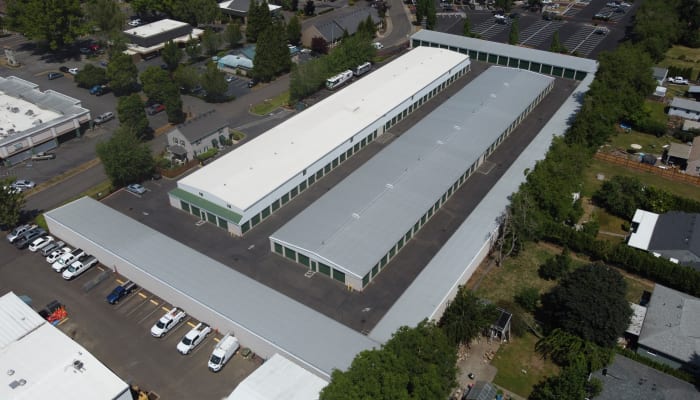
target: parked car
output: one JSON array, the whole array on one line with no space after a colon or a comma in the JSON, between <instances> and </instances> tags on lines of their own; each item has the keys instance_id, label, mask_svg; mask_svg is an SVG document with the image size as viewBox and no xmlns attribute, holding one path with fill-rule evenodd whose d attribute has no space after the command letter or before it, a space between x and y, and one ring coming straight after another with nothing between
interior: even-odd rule
<instances>
[{"instance_id":1,"label":"parked car","mask_svg":"<svg viewBox=\"0 0 700 400\"><path fill-rule=\"evenodd\" d=\"M165 110L165 106L164 105L159 103L155 103L147 108L147 111L148 115L154 115L159 113Z\"/></svg>"},{"instance_id":2,"label":"parked car","mask_svg":"<svg viewBox=\"0 0 700 400\"><path fill-rule=\"evenodd\" d=\"M132 27L136 27L138 26L142 23L140 19L136 18L128 22L128 25Z\"/></svg>"},{"instance_id":3,"label":"parked car","mask_svg":"<svg viewBox=\"0 0 700 400\"><path fill-rule=\"evenodd\" d=\"M9 233L7 234L6 238L8 242L13 243L22 235L26 232L35 227L37 226L33 225L25 224L16 227Z\"/></svg>"},{"instance_id":4,"label":"parked car","mask_svg":"<svg viewBox=\"0 0 700 400\"><path fill-rule=\"evenodd\" d=\"M126 187L127 191L131 192L135 194L141 195L145 193L146 189L143 185L134 183L135 184L130 184Z\"/></svg>"},{"instance_id":5,"label":"parked car","mask_svg":"<svg viewBox=\"0 0 700 400\"><path fill-rule=\"evenodd\" d=\"M151 335L155 337L162 337L175 326L184 320L187 314L182 310L175 307L160 318L158 322L152 326L151 331Z\"/></svg>"},{"instance_id":6,"label":"parked car","mask_svg":"<svg viewBox=\"0 0 700 400\"><path fill-rule=\"evenodd\" d=\"M12 185L13 187L18 189L22 191L34 188L36 186L35 182L34 182L30 180L16 180Z\"/></svg>"},{"instance_id":7,"label":"parked car","mask_svg":"<svg viewBox=\"0 0 700 400\"><path fill-rule=\"evenodd\" d=\"M112 112L106 112L99 115L99 116L95 118L94 122L96 125L100 125L114 118L114 113Z\"/></svg>"},{"instance_id":8,"label":"parked car","mask_svg":"<svg viewBox=\"0 0 700 400\"><path fill-rule=\"evenodd\" d=\"M81 47L79 50L80 53L86 55L92 55L93 53L93 52L90 48L86 47Z\"/></svg>"},{"instance_id":9,"label":"parked car","mask_svg":"<svg viewBox=\"0 0 700 400\"><path fill-rule=\"evenodd\" d=\"M54 241L54 237L46 235L48 236L43 236L35 239L28 247L31 252L35 252L45 247Z\"/></svg>"},{"instance_id":10,"label":"parked car","mask_svg":"<svg viewBox=\"0 0 700 400\"><path fill-rule=\"evenodd\" d=\"M67 73L69 72L69 68L66 66L61 66L60 68L59 66L59 71L64 72L62 73Z\"/></svg>"},{"instance_id":11,"label":"parked car","mask_svg":"<svg viewBox=\"0 0 700 400\"><path fill-rule=\"evenodd\" d=\"M66 254L70 253L74 250L67 246L63 246L54 250L47 256L46 255L46 260L49 264L53 264L55 262L61 257Z\"/></svg>"},{"instance_id":12,"label":"parked car","mask_svg":"<svg viewBox=\"0 0 700 400\"><path fill-rule=\"evenodd\" d=\"M59 250L65 246L65 243L62 241L58 241L54 240L41 249L41 255L45 257L49 256L54 251L55 251Z\"/></svg>"},{"instance_id":13,"label":"parked car","mask_svg":"<svg viewBox=\"0 0 700 400\"><path fill-rule=\"evenodd\" d=\"M138 289L138 286L134 282L128 281L123 284L116 287L106 298L107 302L110 304L116 304L123 298L127 296L132 292Z\"/></svg>"},{"instance_id":14,"label":"parked car","mask_svg":"<svg viewBox=\"0 0 700 400\"><path fill-rule=\"evenodd\" d=\"M37 161L40 160L51 160L56 158L56 155L53 153L44 152L40 152L31 156L31 160Z\"/></svg>"},{"instance_id":15,"label":"parked car","mask_svg":"<svg viewBox=\"0 0 700 400\"><path fill-rule=\"evenodd\" d=\"M14 244L16 248L21 249L27 248L34 240L38 238L46 235L48 233L44 229L36 227L26 232L15 241Z\"/></svg>"},{"instance_id":16,"label":"parked car","mask_svg":"<svg viewBox=\"0 0 700 400\"><path fill-rule=\"evenodd\" d=\"M62 272L76 260L85 254L83 250L79 248L70 253L67 253L59 257L52 265L52 269L57 272Z\"/></svg>"},{"instance_id":17,"label":"parked car","mask_svg":"<svg viewBox=\"0 0 700 400\"><path fill-rule=\"evenodd\" d=\"M93 95L100 96L104 94L109 93L110 90L108 86L104 85L96 85L91 88L89 92Z\"/></svg>"},{"instance_id":18,"label":"parked car","mask_svg":"<svg viewBox=\"0 0 700 400\"><path fill-rule=\"evenodd\" d=\"M78 259L70 264L70 266L62 272L62 277L66 280L70 280L78 276L97 264L97 260L96 257L85 254Z\"/></svg>"},{"instance_id":19,"label":"parked car","mask_svg":"<svg viewBox=\"0 0 700 400\"><path fill-rule=\"evenodd\" d=\"M376 42L372 43L372 45L375 49L379 50L383 49L384 45L379 42Z\"/></svg>"},{"instance_id":20,"label":"parked car","mask_svg":"<svg viewBox=\"0 0 700 400\"><path fill-rule=\"evenodd\" d=\"M253 78L247 83L248 88L251 88L255 86L259 83L259 80L257 78Z\"/></svg>"},{"instance_id":21,"label":"parked car","mask_svg":"<svg viewBox=\"0 0 700 400\"><path fill-rule=\"evenodd\" d=\"M177 349L181 354L186 355L202 342L207 335L212 332L212 328L208 325L202 322L201 322L190 330L182 339L177 345Z\"/></svg>"},{"instance_id":22,"label":"parked car","mask_svg":"<svg viewBox=\"0 0 700 400\"><path fill-rule=\"evenodd\" d=\"M681 76L676 76L678 77L670 77L667 79L669 83L676 84L688 85L689 83L688 79L686 79Z\"/></svg>"},{"instance_id":23,"label":"parked car","mask_svg":"<svg viewBox=\"0 0 700 400\"><path fill-rule=\"evenodd\" d=\"M238 339L231 334L226 334L219 342L213 351L208 363L208 368L215 373L222 369L224 365L228 362L239 348L240 347Z\"/></svg>"},{"instance_id":24,"label":"parked car","mask_svg":"<svg viewBox=\"0 0 700 400\"><path fill-rule=\"evenodd\" d=\"M79 71L79 68L75 67L74 68L70 68L68 71L69 73L73 75L77 75Z\"/></svg>"},{"instance_id":25,"label":"parked car","mask_svg":"<svg viewBox=\"0 0 700 400\"><path fill-rule=\"evenodd\" d=\"M49 80L53 80L64 76L64 74L60 72L52 72L48 73L48 78Z\"/></svg>"}]
</instances>

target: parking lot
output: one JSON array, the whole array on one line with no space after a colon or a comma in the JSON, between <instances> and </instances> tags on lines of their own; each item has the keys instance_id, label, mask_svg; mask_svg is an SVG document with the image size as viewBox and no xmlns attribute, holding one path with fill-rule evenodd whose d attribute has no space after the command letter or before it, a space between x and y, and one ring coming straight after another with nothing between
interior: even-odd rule
<instances>
[{"instance_id":1,"label":"parking lot","mask_svg":"<svg viewBox=\"0 0 700 400\"><path fill-rule=\"evenodd\" d=\"M591 26L583 26L579 28L579 30L563 42L563 46L571 53L586 57L603 41L609 32L609 30L605 27L598 27L590 25Z\"/></svg>"},{"instance_id":2,"label":"parking lot","mask_svg":"<svg viewBox=\"0 0 700 400\"><path fill-rule=\"evenodd\" d=\"M529 26L525 29L520 31L519 38L519 44L530 47L538 48L544 45L550 45L553 36L565 22L563 21L558 21L540 20Z\"/></svg>"},{"instance_id":3,"label":"parking lot","mask_svg":"<svg viewBox=\"0 0 700 400\"><path fill-rule=\"evenodd\" d=\"M105 297L118 285L124 283L124 278L98 264L70 282L62 279L39 254L16 249L3 239L0 248L4 257L0 263L0 294L11 290L20 295L29 295L32 299L34 308L38 310L51 301L57 300L66 305L68 316L57 327L90 351L124 380L167 399L219 399L229 394L238 383L252 372L262 362L258 359L241 357L240 350L229 363L218 373L212 373L207 368L207 362L218 339L225 333L213 332L188 355L181 355L176 349L177 344L190 329L199 322L188 316L162 338L153 338L150 333L151 326L173 306L142 289L132 293L115 305L108 304Z\"/></svg>"}]
</instances>

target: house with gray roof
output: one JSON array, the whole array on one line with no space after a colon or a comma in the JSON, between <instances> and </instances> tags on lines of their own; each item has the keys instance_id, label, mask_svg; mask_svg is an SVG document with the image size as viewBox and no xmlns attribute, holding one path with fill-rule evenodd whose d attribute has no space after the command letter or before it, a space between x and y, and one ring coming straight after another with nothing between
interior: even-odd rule
<instances>
[{"instance_id":1,"label":"house with gray roof","mask_svg":"<svg viewBox=\"0 0 700 400\"><path fill-rule=\"evenodd\" d=\"M247 18L248 13L250 5L250 0L227 0L218 3L221 13L230 17L235 18ZM268 2L268 7L271 14L275 14L281 11L282 7Z\"/></svg>"},{"instance_id":2,"label":"house with gray roof","mask_svg":"<svg viewBox=\"0 0 700 400\"><path fill-rule=\"evenodd\" d=\"M700 270L700 222L700 214L673 211L662 214L657 214L637 209L632 221L632 232L628 240L629 246L648 251L656 255L670 260L675 263L685 265Z\"/></svg>"},{"instance_id":3,"label":"house with gray roof","mask_svg":"<svg viewBox=\"0 0 700 400\"><path fill-rule=\"evenodd\" d=\"M228 123L223 117L214 110L210 110L182 123L174 130L168 133L168 151L176 158L183 161L192 160L196 155L218 147L229 138L229 128Z\"/></svg>"},{"instance_id":4,"label":"house with gray roof","mask_svg":"<svg viewBox=\"0 0 700 400\"><path fill-rule=\"evenodd\" d=\"M674 97L669 107L668 116L677 116L683 118L683 119L698 120L700 119L700 102L689 99L678 97Z\"/></svg>"},{"instance_id":5,"label":"house with gray roof","mask_svg":"<svg viewBox=\"0 0 700 400\"><path fill-rule=\"evenodd\" d=\"M643 356L679 369L683 369L695 374L700 373L700 299L684 293L656 284L647 311L638 342L637 353Z\"/></svg>"},{"instance_id":6,"label":"house with gray roof","mask_svg":"<svg viewBox=\"0 0 700 400\"><path fill-rule=\"evenodd\" d=\"M653 77L657 82L659 86L664 85L662 84L666 81L668 74L668 69L666 68L656 67L652 67L652 75Z\"/></svg>"},{"instance_id":7,"label":"house with gray roof","mask_svg":"<svg viewBox=\"0 0 700 400\"><path fill-rule=\"evenodd\" d=\"M696 136L693 141L685 170L687 174L695 176L700 176L700 136Z\"/></svg>"},{"instance_id":8,"label":"house with gray roof","mask_svg":"<svg viewBox=\"0 0 700 400\"><path fill-rule=\"evenodd\" d=\"M311 47L312 40L316 37L322 38L331 45L341 40L346 30L349 35L355 34L360 23L366 20L368 15L376 25L380 25L381 21L376 9L371 7L364 7L360 8L354 7L346 7L327 14L318 17L311 26L306 27L302 32L302 44L307 47Z\"/></svg>"},{"instance_id":9,"label":"house with gray roof","mask_svg":"<svg viewBox=\"0 0 700 400\"><path fill-rule=\"evenodd\" d=\"M612 363L603 369L592 373L592 377L596 378L603 383L603 388L600 394L595 397L596 400L683 400L700 399L700 392L691 384L623 356L617 354Z\"/></svg>"}]
</instances>

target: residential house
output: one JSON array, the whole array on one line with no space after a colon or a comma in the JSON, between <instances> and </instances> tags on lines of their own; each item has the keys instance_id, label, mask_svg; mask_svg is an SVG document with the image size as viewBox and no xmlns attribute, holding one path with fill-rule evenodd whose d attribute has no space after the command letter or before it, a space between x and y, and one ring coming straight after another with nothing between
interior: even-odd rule
<instances>
[{"instance_id":1,"label":"residential house","mask_svg":"<svg viewBox=\"0 0 700 400\"><path fill-rule=\"evenodd\" d=\"M355 34L360 23L366 20L369 15L376 26L380 24L381 20L378 15L377 10L371 7L364 7L360 8L354 7L346 7L334 11L317 17L310 26L305 27L302 31L302 44L306 47L311 47L312 40L316 37L321 37L330 45L339 42L342 38L346 30L349 35Z\"/></svg>"},{"instance_id":2,"label":"residential house","mask_svg":"<svg viewBox=\"0 0 700 400\"><path fill-rule=\"evenodd\" d=\"M246 20L248 13L250 4L250 0L226 0L218 3L220 11L223 15L227 15L233 18L240 18ZM268 2L268 7L271 14L276 14L280 12L282 7Z\"/></svg>"},{"instance_id":3,"label":"residential house","mask_svg":"<svg viewBox=\"0 0 700 400\"><path fill-rule=\"evenodd\" d=\"M693 98L697 100L699 97L700 99L700 86L691 85L688 90L687 92L688 96Z\"/></svg>"},{"instance_id":4,"label":"residential house","mask_svg":"<svg viewBox=\"0 0 700 400\"><path fill-rule=\"evenodd\" d=\"M595 398L596 400L679 400L700 399L700 394L694 385L628 358L620 355L616 355L611 364L602 369L592 373L592 377L601 381L603 385L602 390Z\"/></svg>"},{"instance_id":5,"label":"residential house","mask_svg":"<svg viewBox=\"0 0 700 400\"><path fill-rule=\"evenodd\" d=\"M648 251L660 257L666 258L673 262L691 267L700 270L700 214L695 214L673 211L661 215L638 209L635 213L631 226L632 232L628 240L629 246Z\"/></svg>"},{"instance_id":6,"label":"residential house","mask_svg":"<svg viewBox=\"0 0 700 400\"><path fill-rule=\"evenodd\" d=\"M652 67L652 73L653 77L657 82L659 86L663 85L665 82L667 78L668 74L668 69L659 67Z\"/></svg>"},{"instance_id":7,"label":"residential house","mask_svg":"<svg viewBox=\"0 0 700 400\"><path fill-rule=\"evenodd\" d=\"M684 293L656 284L645 317L638 340L637 353L643 356L678 369L682 369L694 374L700 373L700 329L700 299Z\"/></svg>"},{"instance_id":8,"label":"residential house","mask_svg":"<svg viewBox=\"0 0 700 400\"><path fill-rule=\"evenodd\" d=\"M229 129L227 121L219 114L215 110L211 110L181 124L174 130L168 133L168 151L172 154L174 158L183 161L192 160L196 155L217 147L221 145L229 136Z\"/></svg>"},{"instance_id":9,"label":"residential house","mask_svg":"<svg viewBox=\"0 0 700 400\"><path fill-rule=\"evenodd\" d=\"M672 143L665 149L663 158L666 164L679 166L680 169L685 169L687 164L688 159L690 155L691 150L691 146L686 144L680 143Z\"/></svg>"},{"instance_id":10,"label":"residential house","mask_svg":"<svg viewBox=\"0 0 700 400\"><path fill-rule=\"evenodd\" d=\"M687 174L695 176L700 176L700 136L696 136L693 141L685 170ZM699 129L699 127L695 129Z\"/></svg>"},{"instance_id":11,"label":"residential house","mask_svg":"<svg viewBox=\"0 0 700 400\"><path fill-rule=\"evenodd\" d=\"M677 116L683 118L683 119L698 120L700 119L700 103L693 100L688 99L679 97L674 97L670 105L668 113L669 116Z\"/></svg>"},{"instance_id":12,"label":"residential house","mask_svg":"<svg viewBox=\"0 0 700 400\"><path fill-rule=\"evenodd\" d=\"M498 392L496 388L492 383L485 381L477 381L469 390L463 398L466 400L490 400L495 399Z\"/></svg>"},{"instance_id":13,"label":"residential house","mask_svg":"<svg viewBox=\"0 0 700 400\"><path fill-rule=\"evenodd\" d=\"M252 70L254 65L253 60L246 57L240 54L230 54L217 59L217 66L219 70L232 74L236 74L237 73L245 75L249 75Z\"/></svg>"}]
</instances>

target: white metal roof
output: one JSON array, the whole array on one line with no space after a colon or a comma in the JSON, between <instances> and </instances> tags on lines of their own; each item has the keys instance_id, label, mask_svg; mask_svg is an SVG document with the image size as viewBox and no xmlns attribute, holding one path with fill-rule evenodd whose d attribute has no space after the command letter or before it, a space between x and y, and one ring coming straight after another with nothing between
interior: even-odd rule
<instances>
[{"instance_id":1,"label":"white metal roof","mask_svg":"<svg viewBox=\"0 0 700 400\"><path fill-rule=\"evenodd\" d=\"M0 331L5 332L9 330L24 331L23 335L6 344L0 351L0 368L2 379L0 386L0 399L14 399L28 400L41 399L73 400L78 399L113 399L128 390L128 385L105 366L85 349L42 318L13 293L9 293L0 298ZM21 315L25 319L17 320L17 315Z\"/></svg>"},{"instance_id":2,"label":"white metal roof","mask_svg":"<svg viewBox=\"0 0 700 400\"><path fill-rule=\"evenodd\" d=\"M318 400L320 391L327 386L328 382L309 372L280 355L275 354L238 385L226 400Z\"/></svg>"},{"instance_id":3,"label":"white metal roof","mask_svg":"<svg viewBox=\"0 0 700 400\"><path fill-rule=\"evenodd\" d=\"M519 59L525 60L582 71L589 73L595 73L597 69L597 61L589 59L518 46L462 36L423 29L412 35L411 38L415 39L444 44L450 46L462 48L493 54L505 55Z\"/></svg>"},{"instance_id":4,"label":"white metal roof","mask_svg":"<svg viewBox=\"0 0 700 400\"><path fill-rule=\"evenodd\" d=\"M18 297L14 293L10 292L0 297L0 351L20 339L46 322L38 313L33 310Z\"/></svg>"},{"instance_id":5,"label":"white metal roof","mask_svg":"<svg viewBox=\"0 0 700 400\"><path fill-rule=\"evenodd\" d=\"M363 335L258 282L111 208L89 197L84 197L44 214L50 227L55 225L71 230L81 237L103 248L164 285L168 285L194 301L226 318L293 356L318 371L329 376L334 368L343 370L349 367L355 355L361 351L373 348L378 344ZM323 331L323 340L310 340L319 333ZM251 299L264 299L264 301L251 301Z\"/></svg>"},{"instance_id":6,"label":"white metal roof","mask_svg":"<svg viewBox=\"0 0 700 400\"><path fill-rule=\"evenodd\" d=\"M222 205L230 204L243 212L289 180L317 161L423 88L467 59L466 55L442 49L420 48L411 51L297 115L289 119L203 168L180 180L177 185L186 190L206 193L214 197L206 199Z\"/></svg>"},{"instance_id":7,"label":"white metal roof","mask_svg":"<svg viewBox=\"0 0 700 400\"><path fill-rule=\"evenodd\" d=\"M174 20L170 19L163 19L151 23L138 26L124 31L124 33L144 38L156 35L161 33L166 32L185 26L189 25L188 23Z\"/></svg>"},{"instance_id":8,"label":"white metal roof","mask_svg":"<svg viewBox=\"0 0 700 400\"><path fill-rule=\"evenodd\" d=\"M637 209L633 217L632 222L638 226L631 234L628 241L629 246L644 250L648 250L649 244L653 234L656 223L660 215L640 209Z\"/></svg>"},{"instance_id":9,"label":"white metal roof","mask_svg":"<svg viewBox=\"0 0 700 400\"><path fill-rule=\"evenodd\" d=\"M626 332L635 335L639 335L641 331L642 325L646 316L647 308L638 304L630 303L630 306L633 312Z\"/></svg>"},{"instance_id":10,"label":"white metal roof","mask_svg":"<svg viewBox=\"0 0 700 400\"><path fill-rule=\"evenodd\" d=\"M294 249L314 254L339 269L360 279L364 277L376 264L413 226L421 217L499 137L553 81L552 77L518 69L496 66L492 66L328 192L273 234L271 238L290 245Z\"/></svg>"}]
</instances>

